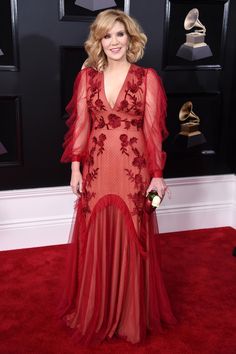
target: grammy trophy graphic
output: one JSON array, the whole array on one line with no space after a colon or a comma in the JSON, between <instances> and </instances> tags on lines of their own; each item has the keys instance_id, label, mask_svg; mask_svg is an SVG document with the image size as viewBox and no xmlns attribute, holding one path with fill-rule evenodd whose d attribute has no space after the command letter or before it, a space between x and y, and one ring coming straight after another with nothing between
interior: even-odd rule
<instances>
[{"instance_id":1,"label":"grammy trophy graphic","mask_svg":"<svg viewBox=\"0 0 236 354\"><path fill-rule=\"evenodd\" d=\"M175 139L175 143L176 143L181 147L187 148L202 144L206 142L206 140L203 134L199 129L200 122L200 118L192 111L193 105L191 101L186 101L182 106L179 112L179 119L181 123L180 126L180 131L176 137Z\"/></svg>"},{"instance_id":2,"label":"grammy trophy graphic","mask_svg":"<svg viewBox=\"0 0 236 354\"><path fill-rule=\"evenodd\" d=\"M186 42L180 46L176 55L177 56L190 61L193 61L209 57L213 55L209 46L205 43L206 31L206 27L200 22L199 17L199 10L196 8L192 8L189 12L186 17L184 22L184 26L185 30L190 30L194 28L198 28L193 31L189 33L186 33Z\"/></svg>"},{"instance_id":3,"label":"grammy trophy graphic","mask_svg":"<svg viewBox=\"0 0 236 354\"><path fill-rule=\"evenodd\" d=\"M91 11L96 11L117 6L117 5L114 0L76 0L75 3L75 5L79 6Z\"/></svg>"}]
</instances>

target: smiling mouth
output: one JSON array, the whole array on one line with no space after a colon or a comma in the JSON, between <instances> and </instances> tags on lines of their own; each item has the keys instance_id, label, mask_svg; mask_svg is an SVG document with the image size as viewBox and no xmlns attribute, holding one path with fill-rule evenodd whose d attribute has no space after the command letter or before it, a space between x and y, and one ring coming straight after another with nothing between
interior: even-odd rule
<instances>
[{"instance_id":1,"label":"smiling mouth","mask_svg":"<svg viewBox=\"0 0 236 354\"><path fill-rule=\"evenodd\" d=\"M109 50L114 53L121 51L120 50L122 49L120 48L113 48Z\"/></svg>"}]
</instances>

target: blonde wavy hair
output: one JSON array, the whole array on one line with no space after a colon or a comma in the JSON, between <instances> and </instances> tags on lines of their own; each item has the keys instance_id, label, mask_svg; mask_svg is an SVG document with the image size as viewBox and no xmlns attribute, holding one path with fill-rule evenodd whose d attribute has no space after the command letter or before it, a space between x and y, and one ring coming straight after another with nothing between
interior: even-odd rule
<instances>
[{"instance_id":1,"label":"blonde wavy hair","mask_svg":"<svg viewBox=\"0 0 236 354\"><path fill-rule=\"evenodd\" d=\"M85 49L88 55L88 57L85 62L83 66L92 67L99 71L103 71L107 64L107 59L102 47L101 40L113 26L116 21L121 22L124 26L129 38L129 43L127 53L127 60L131 63L136 62L143 57L145 45L147 41L147 38L137 21L120 10L114 9L109 9L99 13L94 21L90 27L90 32L88 38L84 44Z\"/></svg>"}]
</instances>

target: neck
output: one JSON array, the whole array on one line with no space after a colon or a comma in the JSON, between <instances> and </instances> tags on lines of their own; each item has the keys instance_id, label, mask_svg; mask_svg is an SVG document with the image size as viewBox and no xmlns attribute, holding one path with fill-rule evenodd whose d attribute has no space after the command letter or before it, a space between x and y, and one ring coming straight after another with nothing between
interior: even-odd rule
<instances>
[{"instance_id":1,"label":"neck","mask_svg":"<svg viewBox=\"0 0 236 354\"><path fill-rule=\"evenodd\" d=\"M108 71L112 71L117 70L119 71L121 69L127 68L131 65L127 60L121 61L116 61L112 60L111 62L111 60L109 61L108 62L107 66L105 70Z\"/></svg>"}]
</instances>

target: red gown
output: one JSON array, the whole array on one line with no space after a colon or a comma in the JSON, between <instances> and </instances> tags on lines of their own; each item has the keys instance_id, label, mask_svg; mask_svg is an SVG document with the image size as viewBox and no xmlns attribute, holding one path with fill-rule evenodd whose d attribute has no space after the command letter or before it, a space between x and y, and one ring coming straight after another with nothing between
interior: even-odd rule
<instances>
[{"instance_id":1,"label":"red gown","mask_svg":"<svg viewBox=\"0 0 236 354\"><path fill-rule=\"evenodd\" d=\"M60 315L72 330L74 338L82 344L98 343L116 336L121 337L132 343L141 343L149 333L158 333L162 328L162 324L173 325L176 321L172 312L161 274L158 233L155 213L150 215L144 209L146 191L152 176L161 176L165 161L165 154L162 150L162 141L167 133L165 126L166 99L160 79L154 70L131 64L125 80L113 108L107 100L104 89L104 74L91 68L84 68L76 77L73 96L66 109L70 115L68 122L69 129L65 137L62 162L82 161L83 171L83 192L76 205L76 214L71 232L70 254L68 258L69 264L64 291L60 307Z\"/></svg>"}]
</instances>

